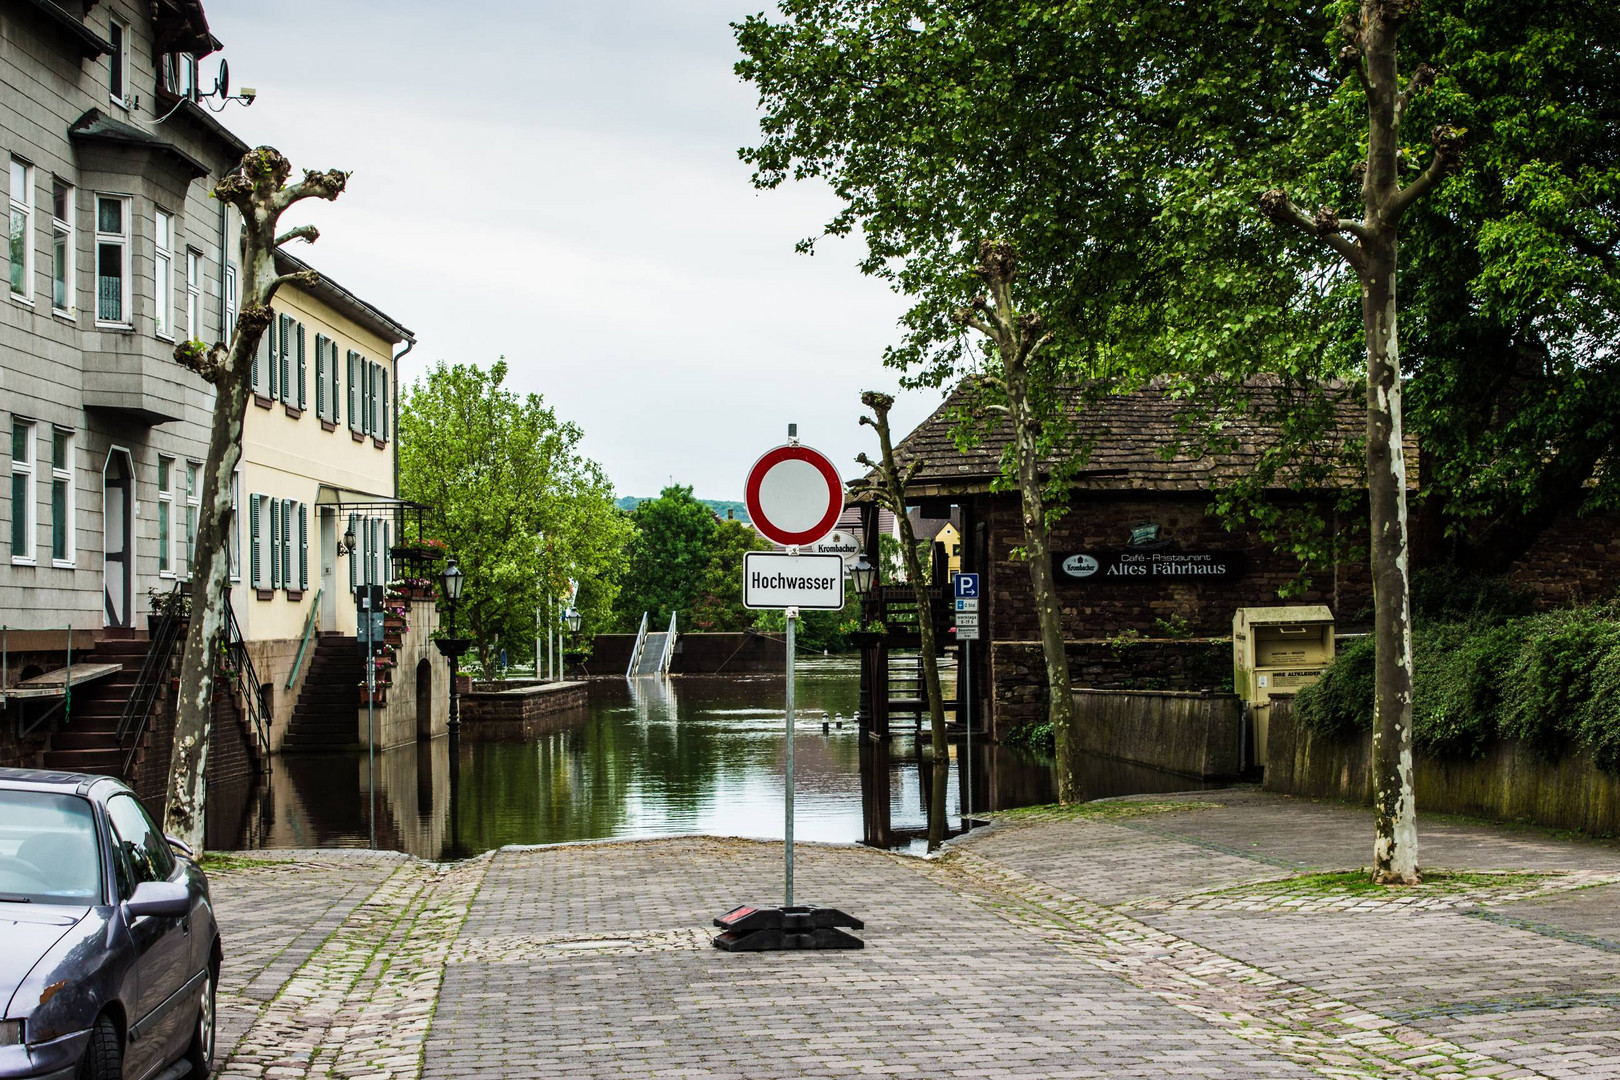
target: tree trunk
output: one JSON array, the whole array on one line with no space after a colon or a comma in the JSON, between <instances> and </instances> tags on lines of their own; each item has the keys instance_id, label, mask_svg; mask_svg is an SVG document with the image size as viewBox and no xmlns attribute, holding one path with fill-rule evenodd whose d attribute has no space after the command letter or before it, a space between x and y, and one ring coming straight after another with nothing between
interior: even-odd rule
<instances>
[{"instance_id":1,"label":"tree trunk","mask_svg":"<svg viewBox=\"0 0 1620 1080\"><path fill-rule=\"evenodd\" d=\"M1039 457L1027 385L1027 373L1021 361L1008 357L1005 363L1007 396L1013 425L1017 479L1021 500L1021 519L1045 666L1048 691L1048 715L1054 735L1059 800L1065 804L1083 799L1079 774L1075 710L1058 600L1053 576L1039 469Z\"/></svg>"},{"instance_id":2,"label":"tree trunk","mask_svg":"<svg viewBox=\"0 0 1620 1080\"><path fill-rule=\"evenodd\" d=\"M862 395L863 403L872 409L876 419L861 418L878 431L882 460L876 467L883 480L886 498L899 526L902 555L917 607L922 669L930 717L933 781L929 796L928 823L928 850L933 851L944 841L946 830L946 799L949 770L949 752L946 738L942 691L939 679L931 600L918 553L915 536L906 508L906 477L901 475L894 458L888 415L893 399L887 395L870 392ZM863 454L860 460L872 464Z\"/></svg>"}]
</instances>

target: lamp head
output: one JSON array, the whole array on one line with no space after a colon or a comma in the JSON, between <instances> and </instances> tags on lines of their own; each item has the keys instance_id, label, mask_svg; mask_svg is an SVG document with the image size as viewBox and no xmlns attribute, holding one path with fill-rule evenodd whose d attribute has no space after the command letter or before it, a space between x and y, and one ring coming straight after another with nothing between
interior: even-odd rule
<instances>
[{"instance_id":1,"label":"lamp head","mask_svg":"<svg viewBox=\"0 0 1620 1080\"><path fill-rule=\"evenodd\" d=\"M875 582L877 572L863 553L859 555L851 571L852 584L856 595L865 598L870 594Z\"/></svg>"},{"instance_id":2,"label":"lamp head","mask_svg":"<svg viewBox=\"0 0 1620 1080\"><path fill-rule=\"evenodd\" d=\"M442 574L442 579L445 596L452 603L458 602L461 597L464 580L464 575L453 556L448 558Z\"/></svg>"},{"instance_id":3,"label":"lamp head","mask_svg":"<svg viewBox=\"0 0 1620 1080\"><path fill-rule=\"evenodd\" d=\"M576 609L570 608L565 611L563 618L565 625L570 633L576 633L580 630L582 623L582 614Z\"/></svg>"},{"instance_id":4,"label":"lamp head","mask_svg":"<svg viewBox=\"0 0 1620 1080\"><path fill-rule=\"evenodd\" d=\"M351 552L355 550L356 544L356 537L352 527L345 530L343 537L343 545L347 552Z\"/></svg>"}]
</instances>

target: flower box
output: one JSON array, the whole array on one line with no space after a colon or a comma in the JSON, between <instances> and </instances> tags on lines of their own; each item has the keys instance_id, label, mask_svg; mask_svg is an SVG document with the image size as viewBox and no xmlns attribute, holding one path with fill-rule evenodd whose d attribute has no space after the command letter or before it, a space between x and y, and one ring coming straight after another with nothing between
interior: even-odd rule
<instances>
[{"instance_id":1,"label":"flower box","mask_svg":"<svg viewBox=\"0 0 1620 1080\"><path fill-rule=\"evenodd\" d=\"M375 705L382 705L386 703L388 685L384 683L380 683L369 689L363 686L360 689L360 704L364 706L368 704Z\"/></svg>"}]
</instances>

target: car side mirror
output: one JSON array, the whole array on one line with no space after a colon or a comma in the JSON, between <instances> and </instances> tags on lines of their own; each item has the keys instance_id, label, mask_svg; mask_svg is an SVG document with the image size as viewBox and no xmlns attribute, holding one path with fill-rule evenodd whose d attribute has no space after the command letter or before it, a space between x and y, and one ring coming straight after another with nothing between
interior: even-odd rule
<instances>
[{"instance_id":1,"label":"car side mirror","mask_svg":"<svg viewBox=\"0 0 1620 1080\"><path fill-rule=\"evenodd\" d=\"M138 884L132 895L124 904L125 915L131 918L143 916L182 917L189 913L191 902L189 890L185 882L147 881Z\"/></svg>"}]
</instances>

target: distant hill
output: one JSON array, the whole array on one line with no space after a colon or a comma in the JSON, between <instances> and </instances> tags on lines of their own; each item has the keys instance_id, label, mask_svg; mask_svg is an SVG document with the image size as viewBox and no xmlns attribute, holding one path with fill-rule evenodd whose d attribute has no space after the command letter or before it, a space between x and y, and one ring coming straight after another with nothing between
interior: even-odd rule
<instances>
[{"instance_id":1,"label":"distant hill","mask_svg":"<svg viewBox=\"0 0 1620 1080\"><path fill-rule=\"evenodd\" d=\"M739 501L712 500L698 500L723 519L729 510L737 520L745 522L750 521L745 502ZM626 496L617 499L615 505L625 512L633 511L640 502L645 500L641 497Z\"/></svg>"}]
</instances>

